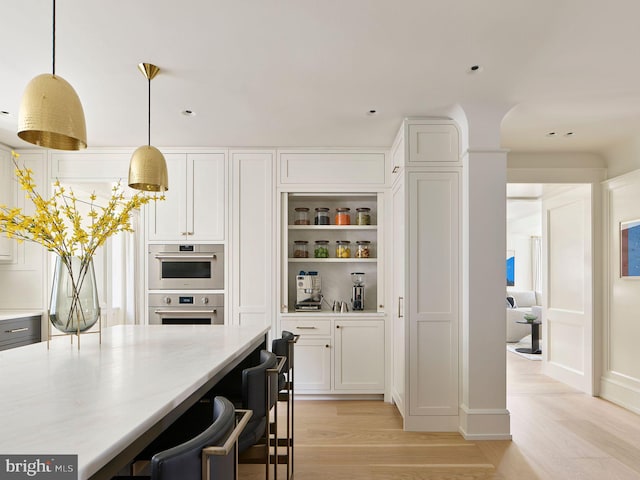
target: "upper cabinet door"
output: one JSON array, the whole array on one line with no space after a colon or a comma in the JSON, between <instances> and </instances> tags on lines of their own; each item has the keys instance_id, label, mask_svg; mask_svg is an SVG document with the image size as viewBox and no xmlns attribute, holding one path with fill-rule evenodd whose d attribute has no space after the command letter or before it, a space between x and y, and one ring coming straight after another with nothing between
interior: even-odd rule
<instances>
[{"instance_id":1,"label":"upper cabinet door","mask_svg":"<svg viewBox=\"0 0 640 480\"><path fill-rule=\"evenodd\" d=\"M407 164L409 166L419 166L427 163L446 164L459 163L459 133L457 127L452 124L409 124L409 158Z\"/></svg>"},{"instance_id":2,"label":"upper cabinet door","mask_svg":"<svg viewBox=\"0 0 640 480\"><path fill-rule=\"evenodd\" d=\"M226 179L225 154L221 152L202 154L165 154L169 178L169 189L165 195L166 199L150 205L149 212L148 237L149 241L222 241L225 237Z\"/></svg>"},{"instance_id":3,"label":"upper cabinet door","mask_svg":"<svg viewBox=\"0 0 640 480\"><path fill-rule=\"evenodd\" d=\"M186 154L164 154L167 165L169 182L169 189L165 194L165 200L149 203L148 240L180 240L186 238L186 182Z\"/></svg>"},{"instance_id":4,"label":"upper cabinet door","mask_svg":"<svg viewBox=\"0 0 640 480\"><path fill-rule=\"evenodd\" d=\"M355 187L360 186L383 186L386 181L385 175L387 156L387 152L382 149L360 150L325 150L302 149L298 150L278 150L278 157L279 172L278 181L279 185L314 186L322 185L328 188L339 186Z\"/></svg>"},{"instance_id":5,"label":"upper cabinet door","mask_svg":"<svg viewBox=\"0 0 640 480\"><path fill-rule=\"evenodd\" d=\"M225 153L210 153L208 154L187 154L187 200L186 204L187 210L187 238L194 241L209 240L225 240L225 210L226 186Z\"/></svg>"}]
</instances>

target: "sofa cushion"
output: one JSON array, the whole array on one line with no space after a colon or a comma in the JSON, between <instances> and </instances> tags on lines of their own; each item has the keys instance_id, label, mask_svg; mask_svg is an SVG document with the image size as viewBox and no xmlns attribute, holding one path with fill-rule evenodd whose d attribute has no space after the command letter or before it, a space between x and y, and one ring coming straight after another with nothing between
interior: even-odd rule
<instances>
[{"instance_id":1,"label":"sofa cushion","mask_svg":"<svg viewBox=\"0 0 640 480\"><path fill-rule=\"evenodd\" d=\"M530 307L537 304L536 301L536 296L534 291L510 291L509 295L514 297L516 304L518 308L526 307Z\"/></svg>"}]
</instances>

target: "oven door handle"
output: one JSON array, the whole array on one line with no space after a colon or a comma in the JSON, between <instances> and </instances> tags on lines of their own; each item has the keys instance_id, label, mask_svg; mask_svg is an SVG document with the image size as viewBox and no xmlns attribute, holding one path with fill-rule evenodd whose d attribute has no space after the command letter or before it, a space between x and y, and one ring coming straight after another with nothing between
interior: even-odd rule
<instances>
[{"instance_id":1,"label":"oven door handle","mask_svg":"<svg viewBox=\"0 0 640 480\"><path fill-rule=\"evenodd\" d=\"M196 309L186 309L182 310L174 309L157 309L153 312L158 315L181 314L195 315L202 314L217 314L217 310L215 309L200 310Z\"/></svg>"},{"instance_id":2,"label":"oven door handle","mask_svg":"<svg viewBox=\"0 0 640 480\"><path fill-rule=\"evenodd\" d=\"M160 260L167 259L172 259L185 260L187 261L195 259L217 259L216 254L173 254L159 253L155 254L155 258Z\"/></svg>"}]
</instances>

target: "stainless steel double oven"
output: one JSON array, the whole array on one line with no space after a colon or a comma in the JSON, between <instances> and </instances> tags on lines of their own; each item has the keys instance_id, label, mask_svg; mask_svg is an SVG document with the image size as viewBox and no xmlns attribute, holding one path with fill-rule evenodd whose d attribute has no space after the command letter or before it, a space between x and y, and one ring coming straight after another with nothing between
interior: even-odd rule
<instances>
[{"instance_id":1,"label":"stainless steel double oven","mask_svg":"<svg viewBox=\"0 0 640 480\"><path fill-rule=\"evenodd\" d=\"M207 292L211 290L224 290L224 246L217 244L192 244L186 245L168 244L166 245L149 245L148 254L148 284L150 292L148 297L149 317L149 324L224 324L224 294Z\"/></svg>"}]
</instances>

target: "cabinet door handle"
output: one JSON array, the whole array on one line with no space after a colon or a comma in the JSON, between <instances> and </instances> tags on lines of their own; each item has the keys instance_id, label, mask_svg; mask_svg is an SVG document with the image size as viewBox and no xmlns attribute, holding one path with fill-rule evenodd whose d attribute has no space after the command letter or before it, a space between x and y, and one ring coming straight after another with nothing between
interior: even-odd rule
<instances>
[{"instance_id":1,"label":"cabinet door handle","mask_svg":"<svg viewBox=\"0 0 640 480\"><path fill-rule=\"evenodd\" d=\"M186 260L193 260L208 259L217 260L217 255L204 253L198 254L193 254L187 253L187 254L163 253L158 253L153 256L159 260L169 260L173 259Z\"/></svg>"},{"instance_id":2,"label":"cabinet door handle","mask_svg":"<svg viewBox=\"0 0 640 480\"><path fill-rule=\"evenodd\" d=\"M187 232L187 235L194 235L194 232Z\"/></svg>"},{"instance_id":3,"label":"cabinet door handle","mask_svg":"<svg viewBox=\"0 0 640 480\"><path fill-rule=\"evenodd\" d=\"M402 297L398 297L398 318L403 318L404 316L402 311L404 306L404 298ZM402 310L401 308L402 306Z\"/></svg>"},{"instance_id":4,"label":"cabinet door handle","mask_svg":"<svg viewBox=\"0 0 640 480\"><path fill-rule=\"evenodd\" d=\"M315 329L318 327L312 326L298 326L295 328L299 329L303 329L304 331L304 329L308 330Z\"/></svg>"},{"instance_id":5,"label":"cabinet door handle","mask_svg":"<svg viewBox=\"0 0 640 480\"><path fill-rule=\"evenodd\" d=\"M337 329L341 328L340 325L336 325L336 327Z\"/></svg>"},{"instance_id":6,"label":"cabinet door handle","mask_svg":"<svg viewBox=\"0 0 640 480\"><path fill-rule=\"evenodd\" d=\"M400 167L398 166L394 166L392 172L393 173L397 173Z\"/></svg>"},{"instance_id":7,"label":"cabinet door handle","mask_svg":"<svg viewBox=\"0 0 640 480\"><path fill-rule=\"evenodd\" d=\"M186 236L190 233L186 232L181 232L180 235L182 236Z\"/></svg>"},{"instance_id":8,"label":"cabinet door handle","mask_svg":"<svg viewBox=\"0 0 640 480\"><path fill-rule=\"evenodd\" d=\"M9 333L15 333L27 331L30 329L27 327L22 327L24 328L19 328L6 331Z\"/></svg>"},{"instance_id":9,"label":"cabinet door handle","mask_svg":"<svg viewBox=\"0 0 640 480\"><path fill-rule=\"evenodd\" d=\"M326 343L325 348L330 348L330 346L331 345L327 344Z\"/></svg>"}]
</instances>

